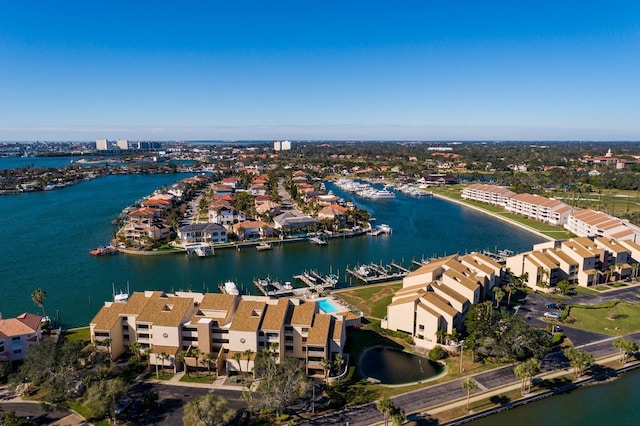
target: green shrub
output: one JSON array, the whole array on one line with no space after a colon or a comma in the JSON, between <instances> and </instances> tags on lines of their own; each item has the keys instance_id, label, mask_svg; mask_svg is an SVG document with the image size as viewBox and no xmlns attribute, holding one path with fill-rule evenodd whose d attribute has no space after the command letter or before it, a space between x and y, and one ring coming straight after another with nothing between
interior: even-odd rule
<instances>
[{"instance_id":1,"label":"green shrub","mask_svg":"<svg viewBox=\"0 0 640 426\"><path fill-rule=\"evenodd\" d=\"M564 339L564 335L560 333L557 333L552 336L551 341L552 346L555 346L561 343Z\"/></svg>"},{"instance_id":2,"label":"green shrub","mask_svg":"<svg viewBox=\"0 0 640 426\"><path fill-rule=\"evenodd\" d=\"M447 357L447 352L442 346L438 345L436 346L430 350L428 356L430 360L437 361L443 359Z\"/></svg>"}]
</instances>

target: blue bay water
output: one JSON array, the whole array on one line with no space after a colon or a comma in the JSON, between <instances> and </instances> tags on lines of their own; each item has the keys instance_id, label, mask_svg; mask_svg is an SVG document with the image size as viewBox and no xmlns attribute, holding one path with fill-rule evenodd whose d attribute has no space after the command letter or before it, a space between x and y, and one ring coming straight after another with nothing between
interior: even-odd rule
<instances>
[{"instance_id":1,"label":"blue bay water","mask_svg":"<svg viewBox=\"0 0 640 426\"><path fill-rule=\"evenodd\" d=\"M165 175L140 175L110 176L58 190L0 197L0 228L2 261L0 265L0 311L6 317L26 311L38 312L30 297L32 291L39 287L47 291L46 306L51 317L55 317L57 310L64 326L85 326L105 301L112 299L112 287L124 290L129 282L132 291L157 289L168 291L173 290L218 291L218 284L233 279L244 292L253 292L253 278L269 276L284 282L307 269L315 269L323 273L339 272L344 282L345 267L368 262L403 262L408 266L412 259L496 247L522 251L530 248L540 238L515 227L510 226L470 209L435 198L412 198L399 194L396 200L384 202L367 201L356 197L356 203L369 210L379 223L387 223L393 227L393 235L332 240L325 248L306 243L286 244L267 252L257 252L254 248L217 250L214 257L205 259L192 258L185 255L96 257L88 255L91 248L108 243L114 230L111 222L123 208L147 195L164 184L168 185L187 175Z\"/></svg>"},{"instance_id":2,"label":"blue bay water","mask_svg":"<svg viewBox=\"0 0 640 426\"><path fill-rule=\"evenodd\" d=\"M86 325L105 301L112 299L112 283L119 291L129 282L132 291L185 289L217 291L217 285L228 279L236 280L240 287L250 291L253 277L270 275L283 281L306 269L313 268L324 272L339 271L343 279L345 266L369 262L392 261L410 263L411 259L483 249L507 248L517 251L527 250L541 239L536 236L470 209L435 198L412 198L399 194L396 200L379 202L353 197L357 204L371 211L377 222L390 224L393 228L392 236L364 237L330 241L326 248L305 243L277 246L270 252L218 250L213 258L195 259L180 255L157 257L118 256L93 258L88 252L91 248L107 243L113 231L111 222L123 208L165 184L170 184L188 175L131 175L106 177L53 191L0 197L0 311L6 319L26 311L38 313L40 309L32 303L30 295L39 286L47 291L46 306L48 314L54 317L57 310L65 327ZM609 384L577 391L565 396L557 397L491 417L480 424L512 424L533 425L554 423L595 425L604 424L633 425L640 414L634 399L634 386L640 372L635 372ZM350 197L328 183L327 187L345 198ZM0 159L0 168L8 168L4 159ZM38 167L40 159L31 159ZM60 166L69 162L62 158Z\"/></svg>"}]
</instances>

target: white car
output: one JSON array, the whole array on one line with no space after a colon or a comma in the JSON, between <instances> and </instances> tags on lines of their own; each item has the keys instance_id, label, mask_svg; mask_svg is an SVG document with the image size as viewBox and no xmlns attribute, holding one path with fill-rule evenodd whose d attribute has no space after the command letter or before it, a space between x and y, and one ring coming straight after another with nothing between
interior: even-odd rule
<instances>
[{"instance_id":1,"label":"white car","mask_svg":"<svg viewBox=\"0 0 640 426\"><path fill-rule=\"evenodd\" d=\"M558 320L561 318L559 314L552 312L545 312L544 315L545 318L549 318L551 319Z\"/></svg>"}]
</instances>

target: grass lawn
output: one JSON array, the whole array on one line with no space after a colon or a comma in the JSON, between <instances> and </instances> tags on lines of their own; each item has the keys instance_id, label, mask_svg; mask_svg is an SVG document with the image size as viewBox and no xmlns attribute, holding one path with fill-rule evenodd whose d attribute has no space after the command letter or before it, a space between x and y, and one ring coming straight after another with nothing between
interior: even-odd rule
<instances>
[{"instance_id":1,"label":"grass lawn","mask_svg":"<svg viewBox=\"0 0 640 426\"><path fill-rule=\"evenodd\" d=\"M586 330L614 336L623 335L640 330L640 306L624 302L616 303L615 308L607 308L607 307L592 309L577 307L571 307L569 313L570 317L575 318L576 322L570 326Z\"/></svg>"},{"instance_id":2,"label":"grass lawn","mask_svg":"<svg viewBox=\"0 0 640 426\"><path fill-rule=\"evenodd\" d=\"M69 341L90 342L90 331L89 327L83 327L79 328L71 329L64 331L64 339Z\"/></svg>"},{"instance_id":3,"label":"grass lawn","mask_svg":"<svg viewBox=\"0 0 640 426\"><path fill-rule=\"evenodd\" d=\"M214 373L210 377L206 374L202 375L192 375L194 374L187 375L185 374L180 380L181 382L194 383L210 384L214 383L217 377Z\"/></svg>"},{"instance_id":4,"label":"grass lawn","mask_svg":"<svg viewBox=\"0 0 640 426\"><path fill-rule=\"evenodd\" d=\"M80 402L74 401L69 403L69 407L86 419L91 419L91 413L85 405ZM91 423L97 426L105 426L110 424L107 419L102 419L97 421L93 420Z\"/></svg>"},{"instance_id":5,"label":"grass lawn","mask_svg":"<svg viewBox=\"0 0 640 426\"><path fill-rule=\"evenodd\" d=\"M333 294L353 306L362 311L366 317L381 319L386 316L386 309L394 293L402 287L402 283L390 283L390 284L371 286L364 286L345 291L335 292Z\"/></svg>"}]
</instances>

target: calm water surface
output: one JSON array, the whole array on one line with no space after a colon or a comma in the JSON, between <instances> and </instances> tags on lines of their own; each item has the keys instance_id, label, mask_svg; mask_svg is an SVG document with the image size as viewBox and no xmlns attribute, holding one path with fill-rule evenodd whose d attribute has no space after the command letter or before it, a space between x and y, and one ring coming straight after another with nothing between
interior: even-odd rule
<instances>
[{"instance_id":1,"label":"calm water surface","mask_svg":"<svg viewBox=\"0 0 640 426\"><path fill-rule=\"evenodd\" d=\"M270 275L283 281L306 269L313 268L322 272L339 271L343 279L345 266L368 262L403 262L408 265L411 259L483 249L507 248L517 251L527 250L541 239L536 236L464 207L434 198L412 198L399 194L397 200L381 202L354 198L357 204L371 211L378 223L386 223L394 227L392 236L364 237L331 241L326 248L304 243L276 247L270 252L218 250L215 257L200 260L178 255L163 257L116 256L100 258L88 255L89 249L109 242L113 230L111 222L123 208L165 184L169 185L187 175L132 175L106 177L59 190L0 197L0 310L5 318L27 311L38 312L29 295L37 286L47 290L46 308L53 318L58 310L64 327L86 325L104 302L112 298L112 284L118 291L130 283L132 292L150 289L172 290L185 289L216 291L220 282L233 278L246 291L251 291L253 277ZM581 390L492 417L476 424L550 424L554 423L596 425L605 424L636 425L640 412L635 401L636 387L640 372L635 372L609 384ZM0 169L14 167L13 162L55 167L69 163L69 159L33 159L0 159ZM328 188L345 197L350 196L328 184Z\"/></svg>"},{"instance_id":2,"label":"calm water surface","mask_svg":"<svg viewBox=\"0 0 640 426\"><path fill-rule=\"evenodd\" d=\"M46 307L53 318L58 310L64 326L86 325L103 303L112 298L112 288L125 289L128 281L133 292L148 289L173 290L216 291L219 284L231 278L246 292L253 292L253 278L268 276L285 282L306 269L315 269L324 273L339 272L343 280L345 267L367 262L404 262L408 266L412 259L496 247L521 251L540 241L538 237L474 211L436 198L412 198L401 195L395 201L379 202L356 199L357 203L370 210L379 223L387 223L393 227L393 235L332 240L324 247L303 243L278 246L266 253L250 248L242 250L217 250L214 257L203 259L188 257L182 254L157 257L124 255L105 257L89 256L89 249L109 242L113 231L111 222L123 208L165 184L170 184L187 175L132 175L106 177L59 190L0 197L0 226L2 261L0 265L0 311L7 317L26 311L37 311L30 298L31 292L38 286L47 291Z\"/></svg>"}]
</instances>

